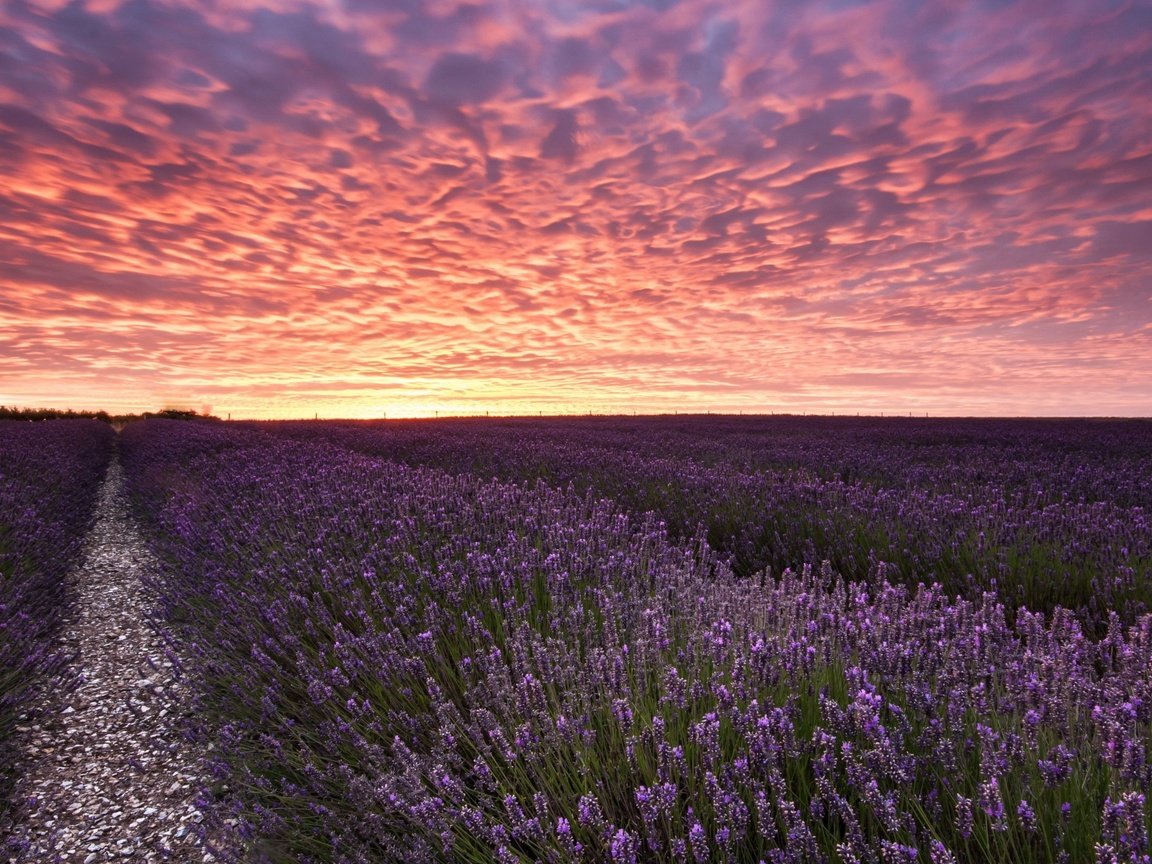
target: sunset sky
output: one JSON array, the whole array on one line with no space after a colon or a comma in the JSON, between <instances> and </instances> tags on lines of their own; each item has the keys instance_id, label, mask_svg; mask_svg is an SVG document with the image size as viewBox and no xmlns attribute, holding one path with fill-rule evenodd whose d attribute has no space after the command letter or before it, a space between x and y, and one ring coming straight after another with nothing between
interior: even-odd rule
<instances>
[{"instance_id":1,"label":"sunset sky","mask_svg":"<svg viewBox=\"0 0 1152 864\"><path fill-rule=\"evenodd\" d=\"M158 0L4 0L0 5L0 404L134 411L183 406L235 417L389 417L458 413L776 411L1026 415L1152 415L1152 0L951 0L780 2L765 0L363 0L162 2Z\"/></svg>"}]
</instances>

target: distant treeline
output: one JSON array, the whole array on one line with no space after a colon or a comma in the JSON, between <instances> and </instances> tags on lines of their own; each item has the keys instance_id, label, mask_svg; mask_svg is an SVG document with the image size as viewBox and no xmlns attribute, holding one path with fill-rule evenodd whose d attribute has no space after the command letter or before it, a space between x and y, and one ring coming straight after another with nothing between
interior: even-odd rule
<instances>
[{"instance_id":1,"label":"distant treeline","mask_svg":"<svg viewBox=\"0 0 1152 864\"><path fill-rule=\"evenodd\" d=\"M97 411L66 409L34 408L19 408L0 405L0 419L37 421L55 419L93 419L112 424L120 424L136 420L152 418L179 419L183 420L200 419L218 420L219 418L212 415L198 413L189 409L166 409L156 412L145 412L138 414L128 414L114 415L102 410Z\"/></svg>"}]
</instances>

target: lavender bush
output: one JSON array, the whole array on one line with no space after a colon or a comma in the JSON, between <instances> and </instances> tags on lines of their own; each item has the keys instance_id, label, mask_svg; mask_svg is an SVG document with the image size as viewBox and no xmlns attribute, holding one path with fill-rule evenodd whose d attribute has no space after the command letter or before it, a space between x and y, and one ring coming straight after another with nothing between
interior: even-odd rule
<instances>
[{"instance_id":1,"label":"lavender bush","mask_svg":"<svg viewBox=\"0 0 1152 864\"><path fill-rule=\"evenodd\" d=\"M975 598L993 588L1012 613L1020 605L1049 612L1058 605L1073 609L1093 635L1102 635L1113 611L1128 623L1152 608L1152 424L1141 421L989 421L828 418L649 418L378 423L269 423L258 427L288 437L332 442L360 452L405 462L523 482L539 479L613 498L632 513L656 512L674 539L692 538L699 530L740 575L802 567L805 562L828 560L846 578L940 583L947 592Z\"/></svg>"},{"instance_id":2,"label":"lavender bush","mask_svg":"<svg viewBox=\"0 0 1152 864\"><path fill-rule=\"evenodd\" d=\"M322 444L293 442L228 428L149 421L124 431L124 458L133 493L146 511L166 568L160 581L162 622L187 658L205 734L215 745L216 817L239 819L255 861L752 862L1147 861L1152 731L1152 616L1125 625L1113 614L1101 639L1090 639L1070 612L1008 614L995 593L955 600L937 587L846 581L829 566L784 571L778 578L738 577L702 543L673 545L655 517L630 517L604 499L543 486L514 485L389 463Z\"/></svg>"},{"instance_id":3,"label":"lavender bush","mask_svg":"<svg viewBox=\"0 0 1152 864\"><path fill-rule=\"evenodd\" d=\"M62 420L37 423L0 421L0 816L7 810L14 777L9 768L12 763L7 747L13 727L41 687L67 684L67 659L58 652L54 639L69 603L63 578L80 553L81 541L89 526L99 485L113 449L114 435L109 425L89 420Z\"/></svg>"}]
</instances>

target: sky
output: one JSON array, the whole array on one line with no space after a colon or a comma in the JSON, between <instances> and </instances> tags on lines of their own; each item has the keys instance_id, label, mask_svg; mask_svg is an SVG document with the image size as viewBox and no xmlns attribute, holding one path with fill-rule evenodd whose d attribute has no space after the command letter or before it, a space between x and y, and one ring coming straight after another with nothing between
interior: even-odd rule
<instances>
[{"instance_id":1,"label":"sky","mask_svg":"<svg viewBox=\"0 0 1152 864\"><path fill-rule=\"evenodd\" d=\"M177 407L242 418L666 412L883 412L943 415L1152 415L1152 0L584 0L125 0L4 0L0 5L0 404L135 411Z\"/></svg>"}]
</instances>

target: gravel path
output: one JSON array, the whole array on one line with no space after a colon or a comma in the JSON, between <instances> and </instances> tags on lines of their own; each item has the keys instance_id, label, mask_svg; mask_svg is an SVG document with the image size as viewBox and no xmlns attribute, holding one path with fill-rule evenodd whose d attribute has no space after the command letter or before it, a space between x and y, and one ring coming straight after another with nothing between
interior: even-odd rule
<instances>
[{"instance_id":1,"label":"gravel path","mask_svg":"<svg viewBox=\"0 0 1152 864\"><path fill-rule=\"evenodd\" d=\"M88 537L82 561L71 576L77 611L63 633L64 649L79 654L80 685L73 693L50 693L26 716L16 732L24 805L13 824L0 826L0 860L16 862L64 862L140 861L215 862L196 829L203 818L195 800L205 784L194 749L180 734L183 697L162 641L146 623L148 597L139 580L155 563L132 516L122 488L122 467L114 460L101 490L95 525Z\"/></svg>"}]
</instances>

